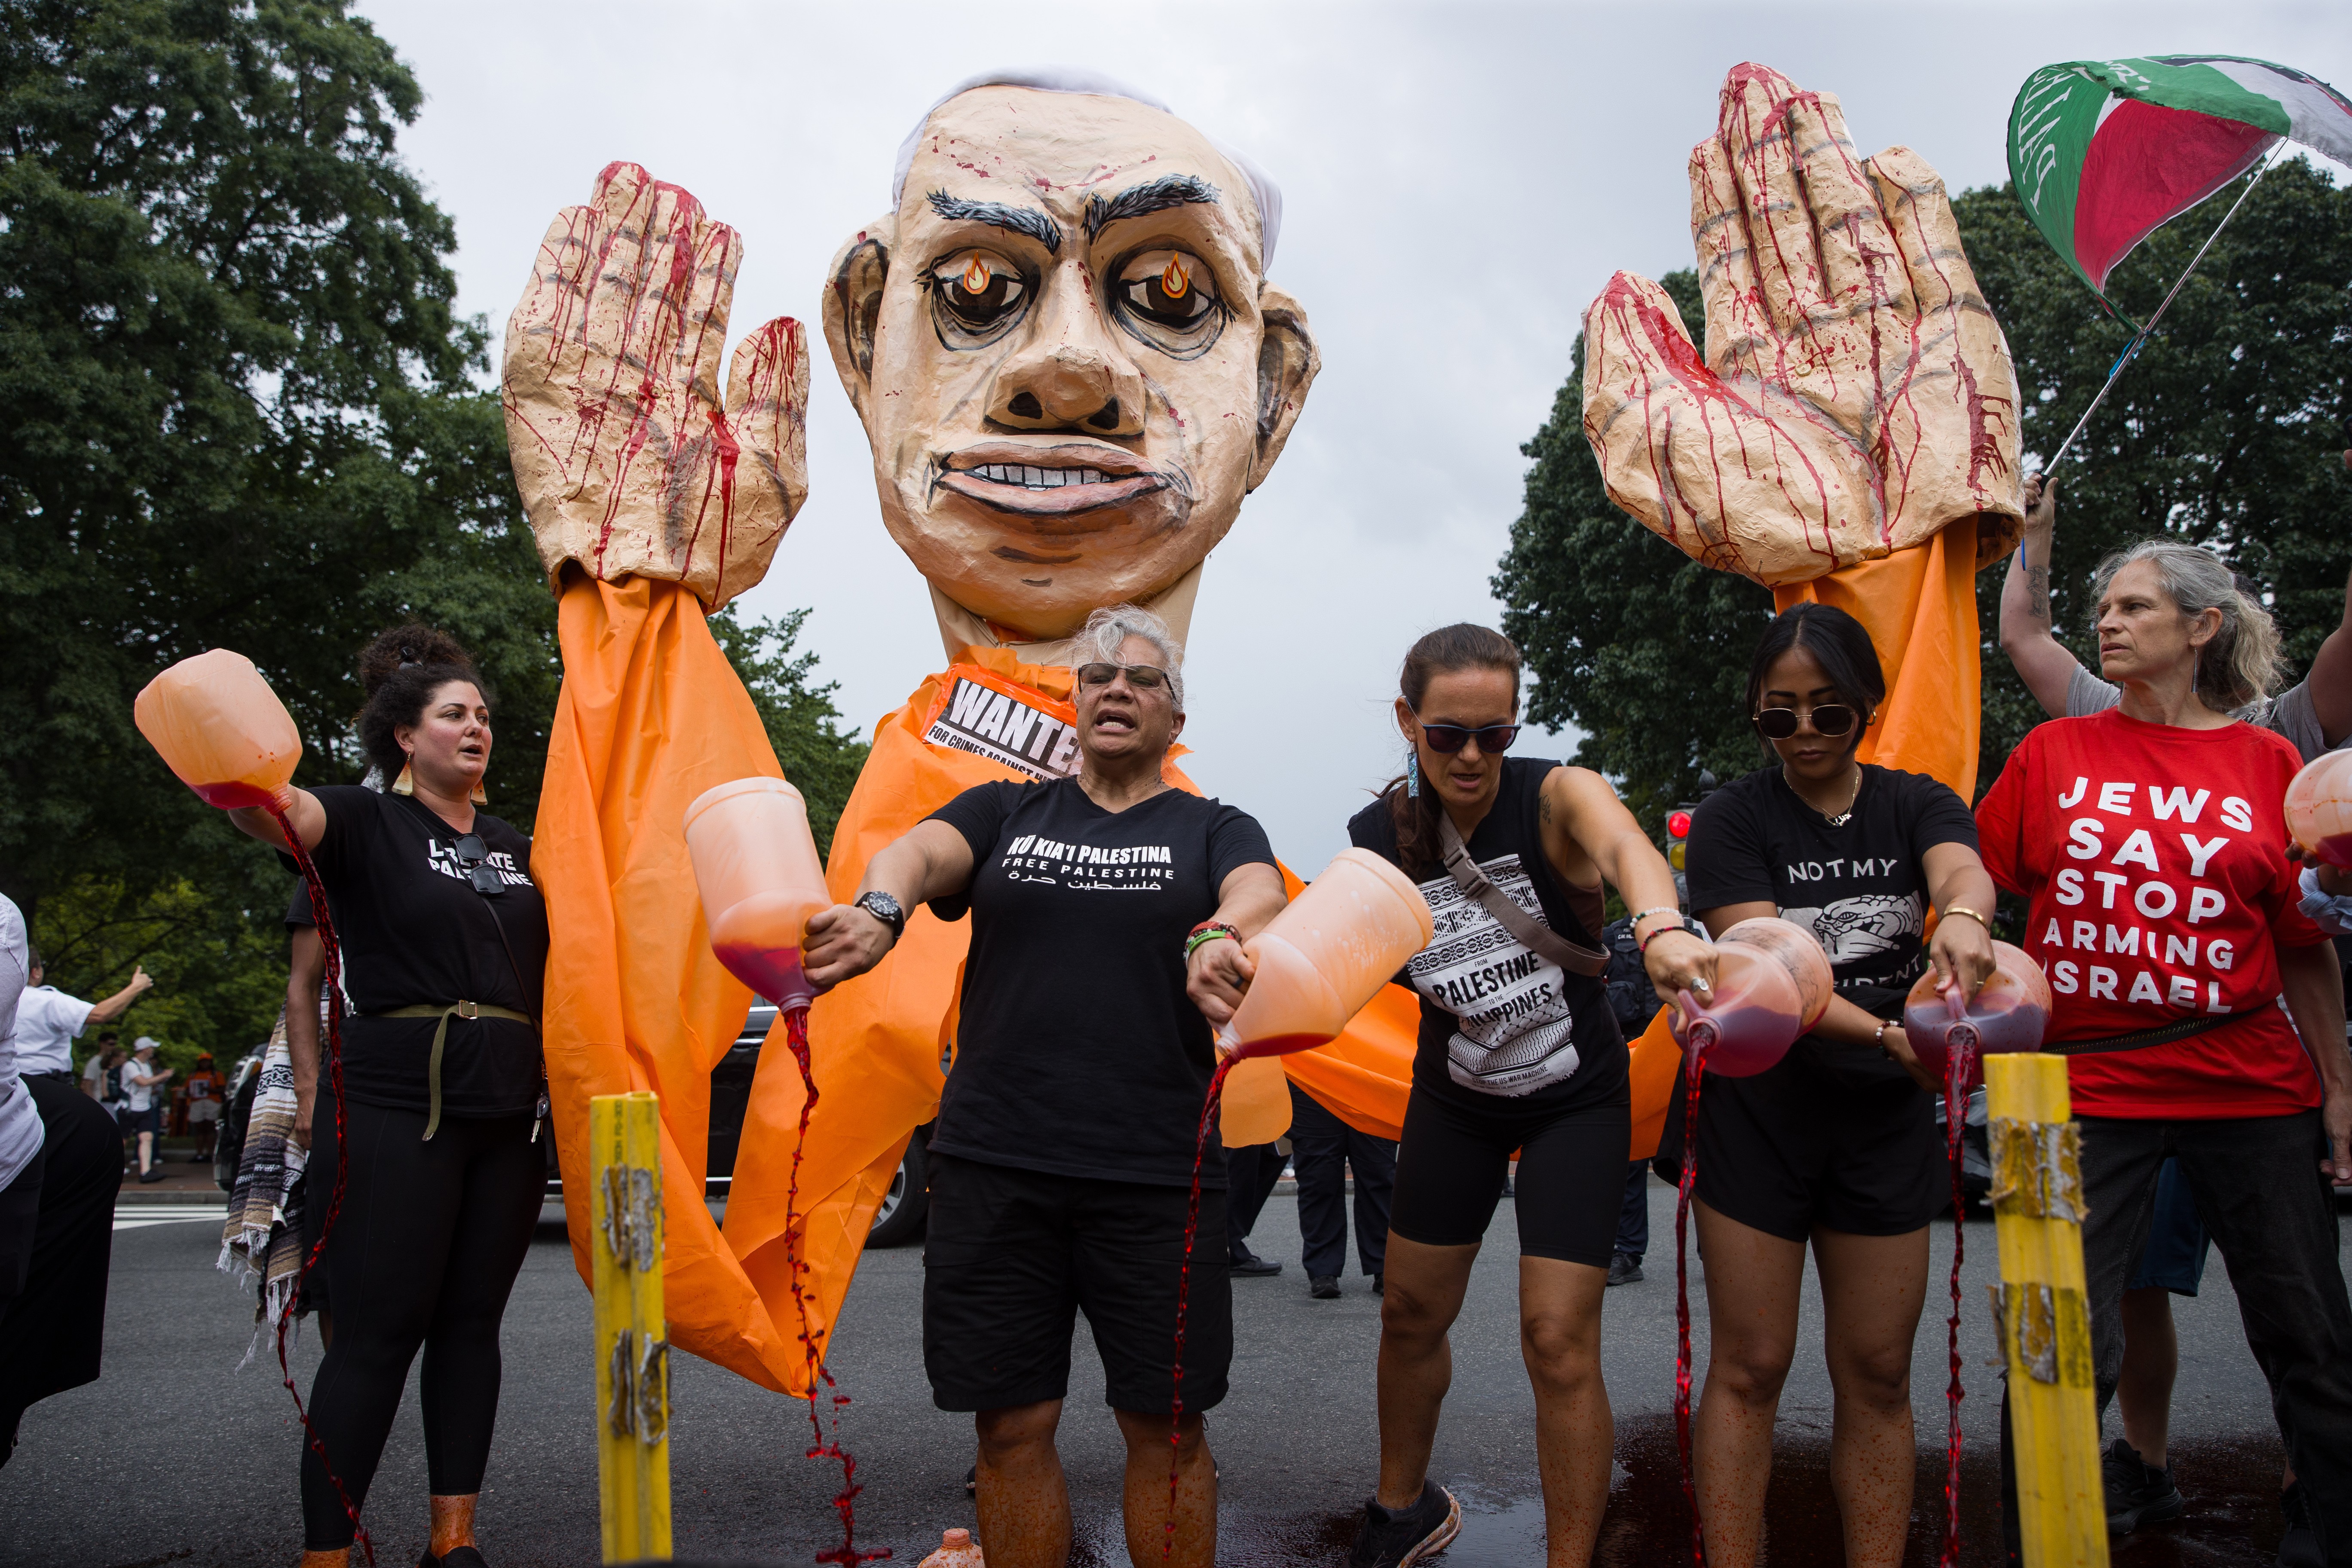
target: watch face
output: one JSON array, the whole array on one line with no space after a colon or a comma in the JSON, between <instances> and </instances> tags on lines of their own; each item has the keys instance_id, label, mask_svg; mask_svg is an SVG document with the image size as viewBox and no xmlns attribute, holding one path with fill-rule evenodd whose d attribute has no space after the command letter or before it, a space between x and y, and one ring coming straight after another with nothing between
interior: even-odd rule
<instances>
[{"instance_id":1,"label":"watch face","mask_svg":"<svg viewBox=\"0 0 2352 1568\"><path fill-rule=\"evenodd\" d=\"M868 893L862 901L876 914L887 920L900 916L903 912L895 898L886 893L877 891Z\"/></svg>"}]
</instances>

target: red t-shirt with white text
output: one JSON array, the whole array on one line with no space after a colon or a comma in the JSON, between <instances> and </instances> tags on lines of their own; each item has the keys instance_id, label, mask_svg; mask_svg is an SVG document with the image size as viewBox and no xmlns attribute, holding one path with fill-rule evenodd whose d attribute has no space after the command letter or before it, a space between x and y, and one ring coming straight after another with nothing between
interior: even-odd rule
<instances>
[{"instance_id":1,"label":"red t-shirt with white text","mask_svg":"<svg viewBox=\"0 0 2352 1568\"><path fill-rule=\"evenodd\" d=\"M2051 1040L2095 1039L2137 1033L2215 1014L2244 1013L2242 1021L2165 1045L2069 1058L2070 1098L2076 1114L2127 1118L2224 1119L2290 1114L2321 1103L2320 1083L2285 1012L2273 1004L2281 989L2274 946L2306 947L2327 939L2298 909L2295 879L2284 857L2284 795L2302 759L2279 735L2239 722L2210 731L2151 724L2110 710L2092 717L2050 721L2029 732L1977 811L1983 861L1999 885L2031 899L2026 950L2042 967L2054 993Z\"/></svg>"}]
</instances>

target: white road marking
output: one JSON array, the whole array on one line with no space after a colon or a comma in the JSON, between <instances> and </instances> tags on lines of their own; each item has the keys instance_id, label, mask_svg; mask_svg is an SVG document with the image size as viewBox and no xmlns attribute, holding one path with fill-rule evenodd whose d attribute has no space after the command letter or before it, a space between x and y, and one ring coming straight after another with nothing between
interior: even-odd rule
<instances>
[{"instance_id":1,"label":"white road marking","mask_svg":"<svg viewBox=\"0 0 2352 1568\"><path fill-rule=\"evenodd\" d=\"M117 1208L112 1227L117 1232L162 1225L209 1221L217 1225L225 1222L227 1211L225 1205L217 1208L191 1205L184 1208L158 1205L154 1208Z\"/></svg>"}]
</instances>

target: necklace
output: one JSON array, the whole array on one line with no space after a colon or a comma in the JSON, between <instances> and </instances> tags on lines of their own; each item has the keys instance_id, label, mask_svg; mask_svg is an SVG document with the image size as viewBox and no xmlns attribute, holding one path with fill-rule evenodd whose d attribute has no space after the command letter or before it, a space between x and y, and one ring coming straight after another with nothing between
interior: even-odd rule
<instances>
[{"instance_id":1,"label":"necklace","mask_svg":"<svg viewBox=\"0 0 2352 1568\"><path fill-rule=\"evenodd\" d=\"M1857 804L1863 776L1861 771L1857 766L1853 787L1844 810L1834 815L1822 811L1791 784L1792 793L1798 793L1801 800L1822 816L1827 826L1839 828L1851 820ZM1788 781L1784 768L1784 782Z\"/></svg>"}]
</instances>

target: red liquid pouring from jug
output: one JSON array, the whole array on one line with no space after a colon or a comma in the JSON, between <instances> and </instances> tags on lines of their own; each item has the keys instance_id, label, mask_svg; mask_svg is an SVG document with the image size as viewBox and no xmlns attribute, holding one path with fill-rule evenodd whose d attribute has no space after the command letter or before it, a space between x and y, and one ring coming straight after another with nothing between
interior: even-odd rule
<instances>
[{"instance_id":1,"label":"red liquid pouring from jug","mask_svg":"<svg viewBox=\"0 0 2352 1568\"><path fill-rule=\"evenodd\" d=\"M1960 1403L1965 1397L1958 1344L1964 1238L1963 1142L1969 1098L1983 1080L1982 1059L1986 1055L2039 1049L2052 1007L2052 995L2041 968L2019 948L1996 941L1992 945L1997 967L1973 999L1957 984L1944 988L1932 967L1918 979L1906 997L1903 1021L1904 1036L1920 1062L1945 1083L1945 1121L1954 1232L1948 1323L1948 1419L1945 1539L1941 1557L1942 1568L1956 1568L1960 1550L1957 1505L1962 1443Z\"/></svg>"},{"instance_id":2,"label":"red liquid pouring from jug","mask_svg":"<svg viewBox=\"0 0 2352 1568\"><path fill-rule=\"evenodd\" d=\"M1687 1284L1687 1219L1696 1173L1698 1118L1705 1075L1751 1077L1777 1064L1793 1042L1820 1021L1833 993L1833 978L1825 952L1811 933L1775 916L1740 921L1717 938L1718 965L1715 989L1705 1007L1687 991L1678 994L1675 1033L1686 1050L1684 1146L1675 1214L1677 1349L1675 1410L1682 1489L1690 1513L1692 1560L1698 1568L1706 1565L1703 1525L1696 1502L1691 1433L1691 1342Z\"/></svg>"},{"instance_id":3,"label":"red liquid pouring from jug","mask_svg":"<svg viewBox=\"0 0 2352 1568\"><path fill-rule=\"evenodd\" d=\"M1222 1059L1211 1079L1196 1132L1195 1159L1190 1181L1171 1365L1171 1453L1168 1512L1163 1527L1163 1560L1172 1555L1181 1476L1181 1429L1190 1268L1198 1228L1201 1168L1228 1079L1242 1062L1318 1047L1335 1038L1408 959L1426 946L1434 935L1433 920L1419 889L1386 859L1352 847L1342 853L1261 931L1243 946L1254 970L1242 1003L1217 1037Z\"/></svg>"},{"instance_id":4,"label":"red liquid pouring from jug","mask_svg":"<svg viewBox=\"0 0 2352 1568\"><path fill-rule=\"evenodd\" d=\"M814 994L803 972L802 948L807 919L831 903L798 790L781 779L757 777L722 784L697 798L685 814L685 831L710 931L713 953L736 978L777 1005L784 1040L803 1081L803 1096L789 1171L785 1225L794 1258L790 1283L806 1363L806 1396L813 1437L804 1456L840 1463L843 1484L832 1501L844 1529L840 1544L816 1552L814 1560L847 1568L891 1555L889 1549L858 1548L855 1543L856 1458L838 1440L839 1412L853 1402L840 1390L824 1358L824 1330L814 1328L803 1277L811 1271L803 1254L805 1226L797 1207L798 1182L813 1111L820 1098L812 1066L806 1023ZM820 1384L829 1398L829 1420L818 1403Z\"/></svg>"}]
</instances>

